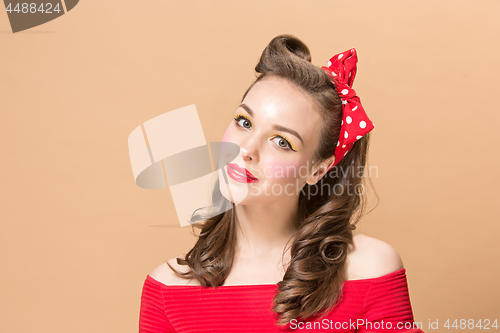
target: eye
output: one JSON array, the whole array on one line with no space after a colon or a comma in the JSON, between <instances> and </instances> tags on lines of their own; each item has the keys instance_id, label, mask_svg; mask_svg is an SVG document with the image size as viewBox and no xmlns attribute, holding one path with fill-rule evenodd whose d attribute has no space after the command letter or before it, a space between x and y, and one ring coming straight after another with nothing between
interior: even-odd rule
<instances>
[{"instance_id":1,"label":"eye","mask_svg":"<svg viewBox=\"0 0 500 333\"><path fill-rule=\"evenodd\" d=\"M297 151L295 150L294 150L290 142L283 137L279 135L272 139L273 140L279 139L276 141L275 141L281 150L282 149L286 151L287 150Z\"/></svg>"},{"instance_id":2,"label":"eye","mask_svg":"<svg viewBox=\"0 0 500 333\"><path fill-rule=\"evenodd\" d=\"M246 128L248 129L247 125L250 126L252 125L249 119L241 115L239 115L234 118L236 122L237 126L241 127ZM244 120L243 125L241 125L240 120Z\"/></svg>"},{"instance_id":3,"label":"eye","mask_svg":"<svg viewBox=\"0 0 500 333\"><path fill-rule=\"evenodd\" d=\"M280 139L277 141L275 141L279 148L285 151L296 151L288 140L284 137L280 135L276 135L272 140ZM246 117L242 115L238 115L234 118L237 127L248 129L251 128L252 124L250 120Z\"/></svg>"}]
</instances>

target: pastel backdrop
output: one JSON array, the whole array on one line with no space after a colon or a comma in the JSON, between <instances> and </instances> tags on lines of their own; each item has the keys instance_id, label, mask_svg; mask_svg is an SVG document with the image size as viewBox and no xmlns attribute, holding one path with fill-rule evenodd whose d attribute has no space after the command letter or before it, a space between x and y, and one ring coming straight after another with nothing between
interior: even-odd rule
<instances>
[{"instance_id":1,"label":"pastel backdrop","mask_svg":"<svg viewBox=\"0 0 500 333\"><path fill-rule=\"evenodd\" d=\"M142 2L126 0L112 2L85 0L61 18L13 35L6 13L0 13L0 141L2 181L0 216L0 291L0 332L137 332L141 290L144 279L159 264L190 249L196 240L188 227L180 228L169 190L147 190L135 185L126 141L133 128L168 111L195 103L207 143L219 141L244 91L254 81L254 68L262 50L275 35L289 33L298 36L311 48L313 64L323 67L332 55L355 47L359 55L358 72L353 86L375 125L368 162L378 171L372 175L379 202L372 194L370 210L359 226L362 232L390 243L398 250L406 267L415 320L423 323L424 331L449 331L442 326L447 319L498 320L500 307L499 274L499 187L498 126L500 119L495 97L500 95L499 2L494 0L401 2L392 0L370 1L209 1L187 2L160 0ZM428 322L438 320L440 330L428 330Z\"/></svg>"}]
</instances>

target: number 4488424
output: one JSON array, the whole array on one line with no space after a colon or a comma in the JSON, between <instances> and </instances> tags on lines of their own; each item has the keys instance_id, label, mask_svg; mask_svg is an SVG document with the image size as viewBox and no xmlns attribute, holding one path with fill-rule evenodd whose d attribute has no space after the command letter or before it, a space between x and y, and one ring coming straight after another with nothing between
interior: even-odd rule
<instances>
[{"instance_id":1,"label":"number 4488424","mask_svg":"<svg viewBox=\"0 0 500 333\"><path fill-rule=\"evenodd\" d=\"M46 14L57 12L55 13L60 13L61 10L59 6L59 2L58 1L54 7L52 3L42 3L37 7L37 3L17 3L13 9L11 3L6 7L6 11L10 13L14 12L21 13L37 13L35 12L48 13Z\"/></svg>"},{"instance_id":2,"label":"number 4488424","mask_svg":"<svg viewBox=\"0 0 500 333\"><path fill-rule=\"evenodd\" d=\"M479 319L477 322L473 319L455 319L450 325L450 319L448 319L443 326L449 329L451 328L460 329L498 329L497 319L495 319L492 323L489 319L485 319L483 320Z\"/></svg>"}]
</instances>

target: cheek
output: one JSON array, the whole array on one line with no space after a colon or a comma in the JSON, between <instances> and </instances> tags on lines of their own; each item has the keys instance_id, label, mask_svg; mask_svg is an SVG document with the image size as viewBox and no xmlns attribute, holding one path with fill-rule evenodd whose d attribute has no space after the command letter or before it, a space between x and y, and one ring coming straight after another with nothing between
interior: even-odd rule
<instances>
[{"instance_id":1,"label":"cheek","mask_svg":"<svg viewBox=\"0 0 500 333\"><path fill-rule=\"evenodd\" d=\"M229 126L224 133L224 134L222 138L222 142L231 142L231 136Z\"/></svg>"},{"instance_id":2,"label":"cheek","mask_svg":"<svg viewBox=\"0 0 500 333\"><path fill-rule=\"evenodd\" d=\"M267 164L265 173L267 178L272 179L276 182L284 183L288 183L292 179L298 178L299 169L300 165L299 162L295 163L280 161L272 161Z\"/></svg>"}]
</instances>

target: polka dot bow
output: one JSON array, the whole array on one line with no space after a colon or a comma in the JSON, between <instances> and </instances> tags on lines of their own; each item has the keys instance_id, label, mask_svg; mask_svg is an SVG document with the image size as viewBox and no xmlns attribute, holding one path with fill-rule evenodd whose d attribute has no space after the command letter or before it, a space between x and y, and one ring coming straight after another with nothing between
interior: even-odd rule
<instances>
[{"instance_id":1,"label":"polka dot bow","mask_svg":"<svg viewBox=\"0 0 500 333\"><path fill-rule=\"evenodd\" d=\"M328 171L332 169L350 150L354 143L374 128L374 123L369 119L362 106L360 100L355 91L351 88L357 71L357 57L356 50L354 48L334 56L328 61L328 67L322 66L322 69L325 70L335 84L337 92L342 99L343 113L340 134L335 151L335 161Z\"/></svg>"}]
</instances>

